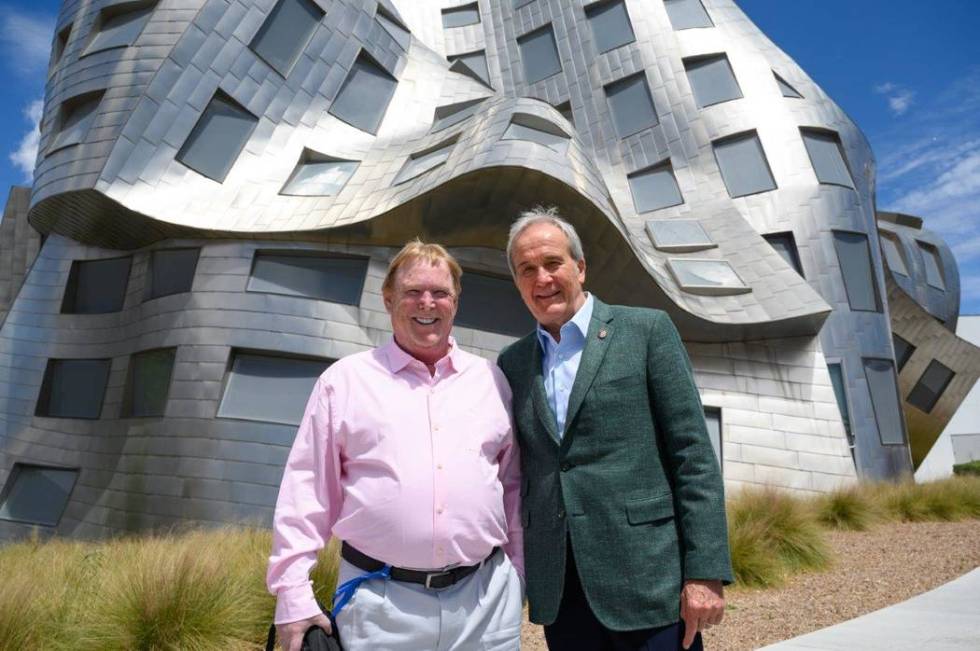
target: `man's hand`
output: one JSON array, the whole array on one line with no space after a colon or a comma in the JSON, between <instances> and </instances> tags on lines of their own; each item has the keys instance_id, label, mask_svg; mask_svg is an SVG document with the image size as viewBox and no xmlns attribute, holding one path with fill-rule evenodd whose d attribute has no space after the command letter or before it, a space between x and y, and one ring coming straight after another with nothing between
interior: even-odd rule
<instances>
[{"instance_id":1,"label":"man's hand","mask_svg":"<svg viewBox=\"0 0 980 651\"><path fill-rule=\"evenodd\" d=\"M725 603L723 593L723 587L721 581L713 580L691 580L685 581L681 596L681 617L685 624L685 635L682 645L685 650L692 644L697 633L721 622L724 614Z\"/></svg>"},{"instance_id":2,"label":"man's hand","mask_svg":"<svg viewBox=\"0 0 980 651\"><path fill-rule=\"evenodd\" d=\"M310 628L314 626L318 626L324 630L328 635L332 632L330 621L323 613L311 617L300 621L277 625L277 632L280 646L283 651L300 651L305 633Z\"/></svg>"}]
</instances>

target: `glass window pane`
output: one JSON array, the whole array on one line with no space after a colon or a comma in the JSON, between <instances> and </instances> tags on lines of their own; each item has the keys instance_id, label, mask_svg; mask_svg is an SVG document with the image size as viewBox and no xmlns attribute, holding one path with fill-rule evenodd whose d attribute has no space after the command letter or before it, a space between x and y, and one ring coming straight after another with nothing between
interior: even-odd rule
<instances>
[{"instance_id":1,"label":"glass window pane","mask_svg":"<svg viewBox=\"0 0 980 651\"><path fill-rule=\"evenodd\" d=\"M110 359L74 359L54 360L48 362L36 410L36 416L71 418L98 419L101 413L103 400L110 369Z\"/></svg>"},{"instance_id":2,"label":"glass window pane","mask_svg":"<svg viewBox=\"0 0 980 651\"><path fill-rule=\"evenodd\" d=\"M806 147L819 183L842 185L848 187L854 187L843 156L838 135L816 131L801 130Z\"/></svg>"},{"instance_id":3,"label":"glass window pane","mask_svg":"<svg viewBox=\"0 0 980 651\"><path fill-rule=\"evenodd\" d=\"M941 290L945 290L945 285L943 272L939 257L938 250L931 245L917 240L926 273L927 284Z\"/></svg>"},{"instance_id":4,"label":"glass window pane","mask_svg":"<svg viewBox=\"0 0 980 651\"><path fill-rule=\"evenodd\" d=\"M618 134L622 139L659 123L646 78L644 73L640 73L605 86L605 90Z\"/></svg>"},{"instance_id":5,"label":"glass window pane","mask_svg":"<svg viewBox=\"0 0 980 651\"><path fill-rule=\"evenodd\" d=\"M803 98L801 94L794 88L777 74L774 72L774 76L783 96L789 98Z\"/></svg>"},{"instance_id":6,"label":"glass window pane","mask_svg":"<svg viewBox=\"0 0 980 651\"><path fill-rule=\"evenodd\" d=\"M638 213L643 213L681 204L684 202L672 170L670 162L632 173L628 177L628 181L632 195L635 208Z\"/></svg>"},{"instance_id":7,"label":"glass window pane","mask_svg":"<svg viewBox=\"0 0 980 651\"><path fill-rule=\"evenodd\" d=\"M748 133L750 134L714 142L714 152L725 183L729 193L733 198L774 190L776 185L769 168L760 140L755 132Z\"/></svg>"},{"instance_id":8,"label":"glass window pane","mask_svg":"<svg viewBox=\"0 0 980 651\"><path fill-rule=\"evenodd\" d=\"M403 50L408 51L411 41L411 37L410 32L392 18L379 6L376 18L383 28L387 31Z\"/></svg>"},{"instance_id":9,"label":"glass window pane","mask_svg":"<svg viewBox=\"0 0 980 651\"><path fill-rule=\"evenodd\" d=\"M104 93L101 92L67 100L61 107L62 114L61 127L49 150L53 151L60 148L79 143L83 141L97 114L97 111Z\"/></svg>"},{"instance_id":10,"label":"glass window pane","mask_svg":"<svg viewBox=\"0 0 980 651\"><path fill-rule=\"evenodd\" d=\"M741 98L742 94L726 55L723 54L706 58L689 59L684 62L697 105L701 108L723 102Z\"/></svg>"},{"instance_id":11,"label":"glass window pane","mask_svg":"<svg viewBox=\"0 0 980 651\"><path fill-rule=\"evenodd\" d=\"M452 64L450 68L452 70L469 76L490 87L490 80L488 66L484 50L476 52L450 56L446 59Z\"/></svg>"},{"instance_id":12,"label":"glass window pane","mask_svg":"<svg viewBox=\"0 0 980 651\"><path fill-rule=\"evenodd\" d=\"M682 288L693 293L700 293L715 295L721 295L744 292L750 290L741 280L730 264L724 260L699 260L670 258L668 262L675 277Z\"/></svg>"},{"instance_id":13,"label":"glass window pane","mask_svg":"<svg viewBox=\"0 0 980 651\"><path fill-rule=\"evenodd\" d=\"M258 119L228 97L219 92L213 97L176 157L181 163L203 175L219 182L224 180L257 125Z\"/></svg>"},{"instance_id":14,"label":"glass window pane","mask_svg":"<svg viewBox=\"0 0 980 651\"><path fill-rule=\"evenodd\" d=\"M799 275L804 276L794 236L789 232L777 233L767 234L763 236L769 243Z\"/></svg>"},{"instance_id":15,"label":"glass window pane","mask_svg":"<svg viewBox=\"0 0 980 651\"><path fill-rule=\"evenodd\" d=\"M0 505L0 519L50 526L57 526L64 511L78 475L77 470L18 464L14 465L9 481L9 486Z\"/></svg>"},{"instance_id":16,"label":"glass window pane","mask_svg":"<svg viewBox=\"0 0 980 651\"><path fill-rule=\"evenodd\" d=\"M613 0L613 1L596 4L586 8L586 16L591 27L597 50L601 53L609 51L626 44L634 41L635 37L632 29L627 11L623 0Z\"/></svg>"},{"instance_id":17,"label":"glass window pane","mask_svg":"<svg viewBox=\"0 0 980 651\"><path fill-rule=\"evenodd\" d=\"M480 23L480 17L478 3L473 3L466 5L442 10L442 20L444 28L451 28L458 27Z\"/></svg>"},{"instance_id":18,"label":"glass window pane","mask_svg":"<svg viewBox=\"0 0 980 651\"><path fill-rule=\"evenodd\" d=\"M299 163L291 178L283 188L279 194L302 196L336 196L347 183L359 166L359 162L333 159L315 160L310 159Z\"/></svg>"},{"instance_id":19,"label":"glass window pane","mask_svg":"<svg viewBox=\"0 0 980 651\"><path fill-rule=\"evenodd\" d=\"M110 49L128 46L135 42L149 18L154 6L144 7L112 15L110 7L109 11L103 10L100 16L100 25L96 34L86 48L82 56Z\"/></svg>"},{"instance_id":20,"label":"glass window pane","mask_svg":"<svg viewBox=\"0 0 980 651\"><path fill-rule=\"evenodd\" d=\"M525 114L514 114L511 122L503 134L502 139L528 140L548 147L560 153L564 153L567 149L569 142L569 137L555 125L537 116Z\"/></svg>"},{"instance_id":21,"label":"glass window pane","mask_svg":"<svg viewBox=\"0 0 980 651\"><path fill-rule=\"evenodd\" d=\"M512 336L522 336L532 331L535 326L535 321L528 311L511 279L466 270L461 278L462 288L459 309L455 319L455 325Z\"/></svg>"},{"instance_id":22,"label":"glass window pane","mask_svg":"<svg viewBox=\"0 0 980 651\"><path fill-rule=\"evenodd\" d=\"M551 24L520 37L517 40L521 54L525 76L525 83L532 84L560 72L562 69Z\"/></svg>"},{"instance_id":23,"label":"glass window pane","mask_svg":"<svg viewBox=\"0 0 980 651\"><path fill-rule=\"evenodd\" d=\"M867 236L861 233L834 231L835 246L849 303L852 310L881 312L881 304L877 287L874 277L868 245Z\"/></svg>"},{"instance_id":24,"label":"glass window pane","mask_svg":"<svg viewBox=\"0 0 980 651\"><path fill-rule=\"evenodd\" d=\"M832 385L837 403L846 433L850 438L851 432L849 410L847 400L846 385L844 381L841 364L837 363L830 363L828 369Z\"/></svg>"},{"instance_id":25,"label":"glass window pane","mask_svg":"<svg viewBox=\"0 0 980 651\"><path fill-rule=\"evenodd\" d=\"M280 0L276 5L250 44L250 48L280 74L286 76L308 43L324 13L318 6L309 0Z\"/></svg>"},{"instance_id":26,"label":"glass window pane","mask_svg":"<svg viewBox=\"0 0 980 651\"><path fill-rule=\"evenodd\" d=\"M892 361L887 359L865 358L863 362L881 442L884 445L903 444L905 440L903 414L899 403L896 378Z\"/></svg>"},{"instance_id":27,"label":"glass window pane","mask_svg":"<svg viewBox=\"0 0 980 651\"><path fill-rule=\"evenodd\" d=\"M330 114L355 127L372 134L376 134L397 86L398 81L362 52L356 60L329 110Z\"/></svg>"},{"instance_id":28,"label":"glass window pane","mask_svg":"<svg viewBox=\"0 0 980 651\"><path fill-rule=\"evenodd\" d=\"M683 252L701 250L717 246L710 238L697 220L647 220L646 225L647 233L656 248L663 250Z\"/></svg>"},{"instance_id":29,"label":"glass window pane","mask_svg":"<svg viewBox=\"0 0 980 651\"><path fill-rule=\"evenodd\" d=\"M555 107L568 122L574 125L574 117L570 102L571 101L567 101L563 103L556 106Z\"/></svg>"},{"instance_id":30,"label":"glass window pane","mask_svg":"<svg viewBox=\"0 0 980 651\"><path fill-rule=\"evenodd\" d=\"M908 270L904 255L904 250L901 243L894 236L879 231L880 240L886 261L892 272L908 277Z\"/></svg>"},{"instance_id":31,"label":"glass window pane","mask_svg":"<svg viewBox=\"0 0 980 651\"><path fill-rule=\"evenodd\" d=\"M513 0L513 8L516 9L531 3L534 0Z\"/></svg>"},{"instance_id":32,"label":"glass window pane","mask_svg":"<svg viewBox=\"0 0 980 651\"><path fill-rule=\"evenodd\" d=\"M901 371L909 360L916 349L916 347L897 334L893 333L892 335L895 352L896 365L899 372Z\"/></svg>"},{"instance_id":33,"label":"glass window pane","mask_svg":"<svg viewBox=\"0 0 980 651\"><path fill-rule=\"evenodd\" d=\"M393 186L406 182L423 174L445 163L451 153L456 141L455 139L447 143L443 143L427 150L413 154L409 157L393 181Z\"/></svg>"},{"instance_id":34,"label":"glass window pane","mask_svg":"<svg viewBox=\"0 0 980 651\"><path fill-rule=\"evenodd\" d=\"M153 251L151 255L149 292L146 300L191 291L200 249L165 249Z\"/></svg>"},{"instance_id":35,"label":"glass window pane","mask_svg":"<svg viewBox=\"0 0 980 651\"><path fill-rule=\"evenodd\" d=\"M246 291L273 293L304 297L350 305L359 305L367 270L368 258L336 255L313 255L268 253L259 251L256 255L251 276Z\"/></svg>"},{"instance_id":36,"label":"glass window pane","mask_svg":"<svg viewBox=\"0 0 980 651\"><path fill-rule=\"evenodd\" d=\"M932 360L908 396L908 402L919 409L927 413L931 412L955 375L952 370L936 360Z\"/></svg>"},{"instance_id":37,"label":"glass window pane","mask_svg":"<svg viewBox=\"0 0 980 651\"><path fill-rule=\"evenodd\" d=\"M124 417L159 417L164 415L167 402L176 352L176 348L167 348L141 352L133 355L130 362L129 381L126 392L126 400L123 410Z\"/></svg>"},{"instance_id":38,"label":"glass window pane","mask_svg":"<svg viewBox=\"0 0 980 651\"><path fill-rule=\"evenodd\" d=\"M301 420L315 382L333 360L320 360L292 358L240 352L236 350L218 413L220 417L298 425Z\"/></svg>"},{"instance_id":39,"label":"glass window pane","mask_svg":"<svg viewBox=\"0 0 980 651\"><path fill-rule=\"evenodd\" d=\"M672 25L675 30L680 30L692 28L708 27L712 27L713 24L703 6L700 0L665 0L665 7Z\"/></svg>"},{"instance_id":40,"label":"glass window pane","mask_svg":"<svg viewBox=\"0 0 980 651\"><path fill-rule=\"evenodd\" d=\"M62 306L62 313L93 314L116 312L121 310L124 304L131 262L131 257L100 260L75 261L72 265Z\"/></svg>"},{"instance_id":41,"label":"glass window pane","mask_svg":"<svg viewBox=\"0 0 980 651\"><path fill-rule=\"evenodd\" d=\"M710 441L719 463L722 466L721 409L713 407L704 407L705 420Z\"/></svg>"},{"instance_id":42,"label":"glass window pane","mask_svg":"<svg viewBox=\"0 0 980 651\"><path fill-rule=\"evenodd\" d=\"M436 132L459 123L475 114L479 109L484 99L476 99L435 108L433 125L431 131Z\"/></svg>"}]
</instances>

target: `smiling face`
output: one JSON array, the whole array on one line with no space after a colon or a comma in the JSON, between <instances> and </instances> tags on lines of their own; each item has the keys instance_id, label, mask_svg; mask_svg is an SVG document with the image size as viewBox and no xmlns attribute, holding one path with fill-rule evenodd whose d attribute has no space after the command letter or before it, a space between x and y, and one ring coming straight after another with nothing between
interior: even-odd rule
<instances>
[{"instance_id":1,"label":"smiling face","mask_svg":"<svg viewBox=\"0 0 980 651\"><path fill-rule=\"evenodd\" d=\"M536 320L558 341L561 326L572 318L586 300L582 286L585 280L585 261L572 259L568 239L562 230L553 224L545 222L532 224L520 233L514 241L512 251L512 261L515 272L515 281L524 302Z\"/></svg>"},{"instance_id":2,"label":"smiling face","mask_svg":"<svg viewBox=\"0 0 980 651\"><path fill-rule=\"evenodd\" d=\"M390 316L395 339L400 347L430 367L447 354L450 334L457 308L457 301L452 276L448 266L442 259L433 264L423 259L408 260L396 272L392 288L384 293L384 304Z\"/></svg>"}]
</instances>

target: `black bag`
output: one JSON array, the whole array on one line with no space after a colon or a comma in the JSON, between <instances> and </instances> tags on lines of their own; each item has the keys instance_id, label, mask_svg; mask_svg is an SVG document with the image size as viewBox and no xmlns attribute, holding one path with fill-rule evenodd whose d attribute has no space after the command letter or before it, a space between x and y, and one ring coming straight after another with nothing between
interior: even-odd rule
<instances>
[{"instance_id":1,"label":"black bag","mask_svg":"<svg viewBox=\"0 0 980 651\"><path fill-rule=\"evenodd\" d=\"M304 636L301 651L344 651L340 641L336 622L331 614L327 611L326 615L330 620L332 628L332 632L329 636L320 626L315 626L308 629ZM270 627L267 639L266 651L273 651L276 639L276 628L274 623Z\"/></svg>"}]
</instances>

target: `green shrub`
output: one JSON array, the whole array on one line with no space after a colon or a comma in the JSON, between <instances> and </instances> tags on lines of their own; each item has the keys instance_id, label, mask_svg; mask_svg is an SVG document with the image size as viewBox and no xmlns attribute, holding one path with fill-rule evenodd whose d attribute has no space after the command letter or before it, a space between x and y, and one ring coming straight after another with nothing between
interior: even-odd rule
<instances>
[{"instance_id":1,"label":"green shrub","mask_svg":"<svg viewBox=\"0 0 980 651\"><path fill-rule=\"evenodd\" d=\"M816 519L822 525L828 528L842 530L865 531L880 518L876 504L858 485L840 489L814 499L813 506Z\"/></svg>"},{"instance_id":2,"label":"green shrub","mask_svg":"<svg viewBox=\"0 0 980 651\"><path fill-rule=\"evenodd\" d=\"M733 571L736 584L743 587L758 588L776 587L783 583L784 570L770 540L765 523L757 521L739 521L736 525L734 519L729 520L729 542Z\"/></svg>"},{"instance_id":3,"label":"green shrub","mask_svg":"<svg viewBox=\"0 0 980 651\"><path fill-rule=\"evenodd\" d=\"M953 466L953 471L955 475L970 476L980 476L980 460L976 460L961 464L957 464Z\"/></svg>"}]
</instances>

